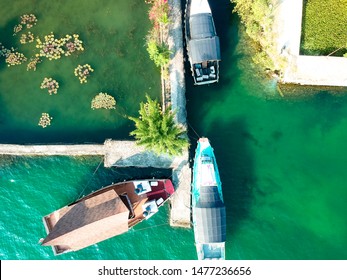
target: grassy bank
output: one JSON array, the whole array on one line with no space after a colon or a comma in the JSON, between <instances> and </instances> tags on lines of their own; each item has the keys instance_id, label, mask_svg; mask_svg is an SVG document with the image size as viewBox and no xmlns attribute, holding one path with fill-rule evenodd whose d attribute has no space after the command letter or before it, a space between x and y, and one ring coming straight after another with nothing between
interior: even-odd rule
<instances>
[{"instance_id":1,"label":"grassy bank","mask_svg":"<svg viewBox=\"0 0 347 280\"><path fill-rule=\"evenodd\" d=\"M311 1L304 0L304 6L303 15L302 32L301 53L308 55L326 55L333 53L332 55L341 56L347 52L347 0L309 0Z\"/></svg>"},{"instance_id":2,"label":"grassy bank","mask_svg":"<svg viewBox=\"0 0 347 280\"><path fill-rule=\"evenodd\" d=\"M255 50L253 58L253 61L265 70L274 73L280 73L280 71L283 67L283 61L277 54L274 36L272 29L273 29L273 10L277 1L273 0L231 0L231 2L235 4L233 12L237 12L245 28L246 33L252 40Z\"/></svg>"}]
</instances>

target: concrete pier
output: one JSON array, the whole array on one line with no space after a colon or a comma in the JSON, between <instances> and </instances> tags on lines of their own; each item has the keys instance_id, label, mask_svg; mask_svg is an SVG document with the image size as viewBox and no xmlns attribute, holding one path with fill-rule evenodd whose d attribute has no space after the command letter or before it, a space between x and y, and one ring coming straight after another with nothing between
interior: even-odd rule
<instances>
[{"instance_id":1,"label":"concrete pier","mask_svg":"<svg viewBox=\"0 0 347 280\"><path fill-rule=\"evenodd\" d=\"M179 186L174 195L171 201L170 224L171 226L184 227L191 227L191 169L187 161L182 161L180 166L173 170L173 176L172 178L175 185Z\"/></svg>"},{"instance_id":2,"label":"concrete pier","mask_svg":"<svg viewBox=\"0 0 347 280\"><path fill-rule=\"evenodd\" d=\"M170 8L169 16L168 45L171 52L169 70L170 95L172 110L176 112L175 120L177 124L187 128L186 109L185 83L184 68L184 50L183 37L182 14L181 0L167 0ZM175 185L179 186L171 200L170 222L171 226L190 227L191 207L190 199L191 189L191 170L189 164L188 148L183 156L174 159L173 181Z\"/></svg>"},{"instance_id":3,"label":"concrete pier","mask_svg":"<svg viewBox=\"0 0 347 280\"><path fill-rule=\"evenodd\" d=\"M169 73L169 79L171 95L171 102L172 108L176 113L176 122L186 127L186 101L185 92L184 59L183 29L182 24L182 9L180 0L168 0L169 6L170 6L169 21L170 21L168 35L168 42L169 48L171 52L170 58Z\"/></svg>"},{"instance_id":4,"label":"concrete pier","mask_svg":"<svg viewBox=\"0 0 347 280\"><path fill-rule=\"evenodd\" d=\"M30 156L56 156L60 155L65 156L104 156L104 167L110 167L114 166L125 167L129 166L138 167L170 168L175 169L182 166L182 162L188 162L188 150L182 156L174 157L175 156L162 155L158 156L152 152L146 151L143 147L136 145L135 141L119 141L108 139L102 144L91 144L69 145L24 145L0 144L0 154L5 155Z\"/></svg>"},{"instance_id":5,"label":"concrete pier","mask_svg":"<svg viewBox=\"0 0 347 280\"><path fill-rule=\"evenodd\" d=\"M98 144L92 145L22 145L4 144L0 144L0 155L8 155L31 156L49 156L60 155L73 156L96 155L105 155L105 148L103 144L97 145Z\"/></svg>"}]
</instances>

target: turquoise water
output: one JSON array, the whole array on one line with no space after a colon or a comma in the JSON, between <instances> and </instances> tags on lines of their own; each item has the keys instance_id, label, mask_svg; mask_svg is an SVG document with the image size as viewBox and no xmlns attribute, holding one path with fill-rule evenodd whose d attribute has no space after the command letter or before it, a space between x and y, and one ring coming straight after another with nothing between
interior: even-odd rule
<instances>
[{"instance_id":1,"label":"turquoise water","mask_svg":"<svg viewBox=\"0 0 347 280\"><path fill-rule=\"evenodd\" d=\"M274 81L262 76L260 71L251 63L249 43L245 38L236 15L231 13L231 6L228 0L211 1L222 49L221 79L219 84L206 87L195 87L187 74L187 110L193 151L198 136L207 136L214 148L220 172L227 212L227 230L226 259L347 259L347 219L345 213L345 202L347 195L346 180L347 100L346 89L280 86L285 97L280 96ZM136 177L156 176L166 178L170 176L168 170L150 170L106 169L102 167L95 171L102 158L97 157L73 158L63 157L39 158L2 157L0 161L0 207L2 215L0 222L0 259L196 259L193 233L192 229L173 228L168 225L169 207L163 207L157 215L125 234L105 241L77 252L54 257L50 248L38 246L38 241L45 233L40 217L73 201L82 193L86 193L115 181Z\"/></svg>"},{"instance_id":2,"label":"turquoise water","mask_svg":"<svg viewBox=\"0 0 347 280\"><path fill-rule=\"evenodd\" d=\"M75 158L63 157L42 157L36 158L26 157L3 157L0 161L0 193L2 217L0 223L1 234L0 245L0 259L181 259L194 259L193 238L190 229L172 229L168 224L169 214L168 207L162 207L160 212L147 221L145 221L125 234L105 241L80 251L55 257L50 247L45 247L38 244L39 238L47 236L41 220L43 216L74 201L79 197L114 182L138 178L156 177L161 178L170 178L170 170L139 169L135 171L127 168L107 169L102 167L97 168L102 158L96 157ZM182 246L193 247L183 257L181 254ZM177 240L181 240L180 245L177 247Z\"/></svg>"}]
</instances>

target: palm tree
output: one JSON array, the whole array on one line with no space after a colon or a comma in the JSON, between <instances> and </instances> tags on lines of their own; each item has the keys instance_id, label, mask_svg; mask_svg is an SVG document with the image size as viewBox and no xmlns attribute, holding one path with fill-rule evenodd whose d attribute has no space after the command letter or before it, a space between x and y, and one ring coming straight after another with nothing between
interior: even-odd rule
<instances>
[{"instance_id":1,"label":"palm tree","mask_svg":"<svg viewBox=\"0 0 347 280\"><path fill-rule=\"evenodd\" d=\"M136 129L129 134L134 136L138 145L143 145L146 149L154 151L157 154L162 154L177 155L182 154L184 148L188 147L188 141L185 135L185 130L174 122L174 113L169 108L163 112L160 105L156 100L152 100L147 94L146 96L147 102L145 103L141 102L139 112L140 116L137 118L133 117L129 117L129 119L135 122Z\"/></svg>"}]
</instances>

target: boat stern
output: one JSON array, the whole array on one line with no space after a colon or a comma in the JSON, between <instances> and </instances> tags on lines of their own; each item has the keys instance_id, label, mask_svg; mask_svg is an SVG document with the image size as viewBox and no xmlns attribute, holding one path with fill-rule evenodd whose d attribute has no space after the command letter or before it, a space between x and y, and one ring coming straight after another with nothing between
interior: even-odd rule
<instances>
[{"instance_id":1,"label":"boat stern","mask_svg":"<svg viewBox=\"0 0 347 280\"><path fill-rule=\"evenodd\" d=\"M225 245L224 241L219 243L200 243L196 244L197 253L199 261L200 260L225 260Z\"/></svg>"},{"instance_id":2,"label":"boat stern","mask_svg":"<svg viewBox=\"0 0 347 280\"><path fill-rule=\"evenodd\" d=\"M201 63L196 63L192 64L192 73L194 80L194 84L197 85L204 85L208 84L217 83L219 80L219 61L205 61Z\"/></svg>"},{"instance_id":3,"label":"boat stern","mask_svg":"<svg viewBox=\"0 0 347 280\"><path fill-rule=\"evenodd\" d=\"M53 227L56 222L55 217L55 212L52 213L43 217L42 219L47 236L51 231ZM56 255L60 255L71 251L72 250L68 247L61 246L57 246L45 244L45 238L41 238L39 241L39 245L40 244L43 246L51 246L53 253L56 257Z\"/></svg>"}]
</instances>

